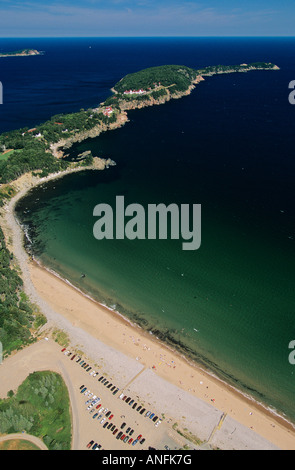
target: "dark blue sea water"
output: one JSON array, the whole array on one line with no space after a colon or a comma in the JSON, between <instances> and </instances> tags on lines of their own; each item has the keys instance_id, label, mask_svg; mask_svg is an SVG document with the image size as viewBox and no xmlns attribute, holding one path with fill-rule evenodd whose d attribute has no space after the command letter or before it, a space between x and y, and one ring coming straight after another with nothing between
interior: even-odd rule
<instances>
[{"instance_id":1,"label":"dark blue sea water","mask_svg":"<svg viewBox=\"0 0 295 470\"><path fill-rule=\"evenodd\" d=\"M255 61L269 61L277 64L281 70L216 76L206 79L187 97L166 104L129 113L130 122L122 128L72 147L72 155L91 148L93 154L112 158L118 165L104 172L87 172L70 176L33 191L18 207L18 215L28 228L33 250L43 262L106 304L110 305L177 346L191 358L197 360L231 383L295 421L294 368L288 361L288 344L295 336L294 299L294 250L295 244L294 209L294 162L293 153L295 109L288 101L288 83L295 78L294 50L295 39L261 38L143 39L50 39L0 40L0 51L29 47L45 51L44 56L0 59L0 79L4 86L4 104L0 106L1 131L24 126L33 126L55 114L95 106L109 96L111 87L124 75L150 66L175 63L197 68L208 65L249 63ZM92 235L94 205L100 202L114 203L115 195L125 195L126 203L135 202L146 204L154 202L202 203L202 246L195 252L183 252L178 241L135 241L97 242ZM81 272L87 273L81 281Z\"/></svg>"}]
</instances>

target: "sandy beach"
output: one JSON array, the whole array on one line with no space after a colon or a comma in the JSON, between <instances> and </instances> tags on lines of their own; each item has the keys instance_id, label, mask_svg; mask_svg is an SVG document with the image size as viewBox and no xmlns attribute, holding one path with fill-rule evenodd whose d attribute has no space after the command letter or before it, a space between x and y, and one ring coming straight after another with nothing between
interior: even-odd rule
<instances>
[{"instance_id":1,"label":"sandy beach","mask_svg":"<svg viewBox=\"0 0 295 470\"><path fill-rule=\"evenodd\" d=\"M87 337L91 337L99 343L100 350L107 364L111 352L123 361L120 369L124 370L125 357L135 361L138 365L138 373L147 374L151 373L192 397L212 406L230 418L250 429L280 449L295 449L295 435L294 428L284 420L240 393L196 365L187 362L184 358L126 319L89 298L69 284L33 261L29 259L23 248L23 235L20 227L14 218L13 209L15 204L36 182L23 177L23 182L16 185L18 193L4 209L1 224L6 237L8 247L14 254L21 269L24 282L24 289L33 302L37 303L48 320L47 329L51 324L65 330L81 350L87 350ZM128 371L122 373L122 377L117 380L128 381ZM142 382L142 387L146 388L146 383ZM114 363L114 355L110 362ZM147 391L142 389L143 395Z\"/></svg>"}]
</instances>

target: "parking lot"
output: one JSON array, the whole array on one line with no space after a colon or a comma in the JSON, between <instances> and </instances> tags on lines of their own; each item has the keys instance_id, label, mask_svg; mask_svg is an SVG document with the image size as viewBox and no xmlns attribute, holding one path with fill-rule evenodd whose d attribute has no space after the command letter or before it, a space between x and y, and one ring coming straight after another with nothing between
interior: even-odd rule
<instances>
[{"instance_id":1,"label":"parking lot","mask_svg":"<svg viewBox=\"0 0 295 470\"><path fill-rule=\"evenodd\" d=\"M138 396L130 396L117 386L115 379L104 374L102 368L95 366L82 357L67 349L62 348L61 353L67 360L71 368L76 368L75 376L79 376L80 382L74 385L77 398L77 405L80 410L81 418L84 422L85 436L80 436L81 448L103 450L120 450L124 449L145 450L151 448L157 448L159 442L165 442L165 435L167 435L167 429L160 416L154 410L149 408ZM164 443L162 449L166 448Z\"/></svg>"}]
</instances>

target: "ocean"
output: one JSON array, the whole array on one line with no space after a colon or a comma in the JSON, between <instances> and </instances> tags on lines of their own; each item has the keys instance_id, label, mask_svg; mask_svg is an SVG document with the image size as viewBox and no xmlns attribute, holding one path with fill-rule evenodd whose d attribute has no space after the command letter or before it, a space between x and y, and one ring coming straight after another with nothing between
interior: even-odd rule
<instances>
[{"instance_id":1,"label":"ocean","mask_svg":"<svg viewBox=\"0 0 295 470\"><path fill-rule=\"evenodd\" d=\"M265 61L278 64L280 71L262 71L206 77L189 96L162 105L128 112L129 121L124 127L72 146L69 157L73 159L84 150L92 150L93 155L113 159L117 165L101 172L86 171L47 183L28 194L17 206L17 214L27 233L26 246L41 262L98 300L131 319L240 390L295 422L294 366L288 362L290 340L295 339L294 294L294 168L293 148L295 109L288 101L288 83L295 79L294 38L76 38L72 39L0 39L0 51L29 47L44 51L44 56L0 59L0 77L4 91L4 104L0 106L1 132L24 126L32 127L58 113L78 111L98 104L110 95L110 89L122 76L146 67L167 64L181 64L196 68L219 64L235 64ZM135 202L145 207L152 203L202 204L202 242L199 251L183 251L180 240L96 240L93 235L93 208L100 202L115 206L116 195L124 195L126 205Z\"/></svg>"}]
</instances>

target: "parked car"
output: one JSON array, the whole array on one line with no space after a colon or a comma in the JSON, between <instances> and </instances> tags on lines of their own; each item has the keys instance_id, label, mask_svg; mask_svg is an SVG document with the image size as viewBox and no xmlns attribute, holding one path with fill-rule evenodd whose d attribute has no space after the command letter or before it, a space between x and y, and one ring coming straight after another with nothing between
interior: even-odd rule
<instances>
[{"instance_id":1,"label":"parked car","mask_svg":"<svg viewBox=\"0 0 295 470\"><path fill-rule=\"evenodd\" d=\"M118 393L119 389L118 387L113 393L113 395L116 395Z\"/></svg>"},{"instance_id":2,"label":"parked car","mask_svg":"<svg viewBox=\"0 0 295 470\"><path fill-rule=\"evenodd\" d=\"M92 418L95 419L98 415L98 413L95 413Z\"/></svg>"},{"instance_id":3,"label":"parked car","mask_svg":"<svg viewBox=\"0 0 295 470\"><path fill-rule=\"evenodd\" d=\"M113 432L113 436L114 434L115 436L118 431L117 427Z\"/></svg>"},{"instance_id":4,"label":"parked car","mask_svg":"<svg viewBox=\"0 0 295 470\"><path fill-rule=\"evenodd\" d=\"M155 415L155 413L151 413L149 417L149 419L152 419Z\"/></svg>"},{"instance_id":5,"label":"parked car","mask_svg":"<svg viewBox=\"0 0 295 470\"><path fill-rule=\"evenodd\" d=\"M112 413L109 417L109 421L110 420L112 419L114 415Z\"/></svg>"},{"instance_id":6,"label":"parked car","mask_svg":"<svg viewBox=\"0 0 295 470\"><path fill-rule=\"evenodd\" d=\"M92 440L87 444L87 448L89 448L94 444L94 440Z\"/></svg>"},{"instance_id":7,"label":"parked car","mask_svg":"<svg viewBox=\"0 0 295 470\"><path fill-rule=\"evenodd\" d=\"M126 403L130 403L129 402L131 399L131 397L129 397L126 399Z\"/></svg>"},{"instance_id":8,"label":"parked car","mask_svg":"<svg viewBox=\"0 0 295 470\"><path fill-rule=\"evenodd\" d=\"M158 425L161 424L162 420L160 419L155 423L155 427L156 427L160 426Z\"/></svg>"},{"instance_id":9,"label":"parked car","mask_svg":"<svg viewBox=\"0 0 295 470\"><path fill-rule=\"evenodd\" d=\"M134 402L134 400L132 400L129 402L129 406L131 406Z\"/></svg>"},{"instance_id":10,"label":"parked car","mask_svg":"<svg viewBox=\"0 0 295 470\"><path fill-rule=\"evenodd\" d=\"M135 409L137 405L137 403L134 403L132 406L133 409Z\"/></svg>"},{"instance_id":11,"label":"parked car","mask_svg":"<svg viewBox=\"0 0 295 470\"><path fill-rule=\"evenodd\" d=\"M106 419L104 417L100 422L100 424L103 424L104 423Z\"/></svg>"},{"instance_id":12,"label":"parked car","mask_svg":"<svg viewBox=\"0 0 295 470\"><path fill-rule=\"evenodd\" d=\"M145 417L149 417L151 413L149 410L147 413L146 411Z\"/></svg>"},{"instance_id":13,"label":"parked car","mask_svg":"<svg viewBox=\"0 0 295 470\"><path fill-rule=\"evenodd\" d=\"M123 440L124 444L125 443L129 440L129 438L127 435Z\"/></svg>"},{"instance_id":14,"label":"parked car","mask_svg":"<svg viewBox=\"0 0 295 470\"><path fill-rule=\"evenodd\" d=\"M125 439L126 435L124 434L123 434L120 439L123 441Z\"/></svg>"},{"instance_id":15,"label":"parked car","mask_svg":"<svg viewBox=\"0 0 295 470\"><path fill-rule=\"evenodd\" d=\"M103 426L103 428L106 428L108 426L108 422L106 422Z\"/></svg>"},{"instance_id":16,"label":"parked car","mask_svg":"<svg viewBox=\"0 0 295 470\"><path fill-rule=\"evenodd\" d=\"M124 396L124 394L122 392L119 397L119 399L121 399L122 400Z\"/></svg>"},{"instance_id":17,"label":"parked car","mask_svg":"<svg viewBox=\"0 0 295 470\"><path fill-rule=\"evenodd\" d=\"M137 443L138 441L139 440L135 439L132 444L132 446L135 446Z\"/></svg>"},{"instance_id":18,"label":"parked car","mask_svg":"<svg viewBox=\"0 0 295 470\"><path fill-rule=\"evenodd\" d=\"M140 440L140 443L141 445L144 444L145 440L145 438L144 438Z\"/></svg>"},{"instance_id":19,"label":"parked car","mask_svg":"<svg viewBox=\"0 0 295 470\"><path fill-rule=\"evenodd\" d=\"M101 382L104 377L102 376L97 380L100 382Z\"/></svg>"},{"instance_id":20,"label":"parked car","mask_svg":"<svg viewBox=\"0 0 295 470\"><path fill-rule=\"evenodd\" d=\"M80 393L84 393L87 389L85 386L81 391Z\"/></svg>"},{"instance_id":21,"label":"parked car","mask_svg":"<svg viewBox=\"0 0 295 470\"><path fill-rule=\"evenodd\" d=\"M142 407L140 404L137 409L135 410L139 412L142 408Z\"/></svg>"},{"instance_id":22,"label":"parked car","mask_svg":"<svg viewBox=\"0 0 295 470\"><path fill-rule=\"evenodd\" d=\"M127 425L126 424L124 421L121 426L121 429L125 429L123 428Z\"/></svg>"},{"instance_id":23,"label":"parked car","mask_svg":"<svg viewBox=\"0 0 295 470\"><path fill-rule=\"evenodd\" d=\"M85 386L86 385L81 385L80 388L80 390L84 388Z\"/></svg>"},{"instance_id":24,"label":"parked car","mask_svg":"<svg viewBox=\"0 0 295 470\"><path fill-rule=\"evenodd\" d=\"M123 433L120 431L116 437L117 440L119 440Z\"/></svg>"},{"instance_id":25,"label":"parked car","mask_svg":"<svg viewBox=\"0 0 295 470\"><path fill-rule=\"evenodd\" d=\"M134 441L133 440L131 437L128 442L128 444L130 444Z\"/></svg>"},{"instance_id":26,"label":"parked car","mask_svg":"<svg viewBox=\"0 0 295 470\"><path fill-rule=\"evenodd\" d=\"M145 408L142 408L142 410L140 412L141 416L146 410Z\"/></svg>"},{"instance_id":27,"label":"parked car","mask_svg":"<svg viewBox=\"0 0 295 470\"><path fill-rule=\"evenodd\" d=\"M142 436L141 434L137 436L137 440L139 440L143 437Z\"/></svg>"},{"instance_id":28,"label":"parked car","mask_svg":"<svg viewBox=\"0 0 295 470\"><path fill-rule=\"evenodd\" d=\"M108 411L105 416L108 417L110 416L111 412L112 411Z\"/></svg>"},{"instance_id":29,"label":"parked car","mask_svg":"<svg viewBox=\"0 0 295 470\"><path fill-rule=\"evenodd\" d=\"M152 420L154 421L152 422L156 422L158 420L158 416L154 416Z\"/></svg>"}]
</instances>

